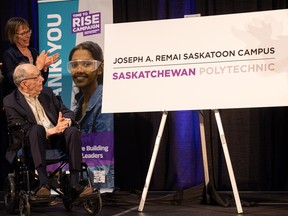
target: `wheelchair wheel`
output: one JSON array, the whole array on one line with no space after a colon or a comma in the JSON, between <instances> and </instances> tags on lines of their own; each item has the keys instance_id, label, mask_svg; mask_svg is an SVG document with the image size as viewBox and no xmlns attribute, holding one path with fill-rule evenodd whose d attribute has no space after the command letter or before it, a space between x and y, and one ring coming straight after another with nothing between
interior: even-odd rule
<instances>
[{"instance_id":1,"label":"wheelchair wheel","mask_svg":"<svg viewBox=\"0 0 288 216\"><path fill-rule=\"evenodd\" d=\"M63 197L62 200L64 206L67 211L71 211L73 207L73 203L71 199L72 198L67 197Z\"/></svg>"},{"instance_id":2,"label":"wheelchair wheel","mask_svg":"<svg viewBox=\"0 0 288 216\"><path fill-rule=\"evenodd\" d=\"M9 174L7 178L6 179L6 186L5 190L4 201L7 213L12 214L14 214L15 213L16 201L15 187L15 183L14 176L10 174Z\"/></svg>"},{"instance_id":3,"label":"wheelchair wheel","mask_svg":"<svg viewBox=\"0 0 288 216\"><path fill-rule=\"evenodd\" d=\"M83 201L85 211L90 215L96 215L101 211L102 207L102 200L100 196L96 196L98 197L93 197L85 199L84 202Z\"/></svg>"},{"instance_id":4,"label":"wheelchair wheel","mask_svg":"<svg viewBox=\"0 0 288 216\"><path fill-rule=\"evenodd\" d=\"M29 198L27 194L26 195L25 191L20 191L19 198L20 199L19 202L19 210L20 216L30 216L30 207Z\"/></svg>"}]
</instances>

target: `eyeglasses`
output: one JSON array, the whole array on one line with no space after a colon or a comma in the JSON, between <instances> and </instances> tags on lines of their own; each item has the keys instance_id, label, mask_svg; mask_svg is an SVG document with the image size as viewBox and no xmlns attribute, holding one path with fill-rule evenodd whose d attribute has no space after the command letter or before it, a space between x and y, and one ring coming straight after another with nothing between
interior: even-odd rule
<instances>
[{"instance_id":1,"label":"eyeglasses","mask_svg":"<svg viewBox=\"0 0 288 216\"><path fill-rule=\"evenodd\" d=\"M30 30L22 32L23 33L15 33L18 35L23 36L21 37L28 35L30 36L32 34L32 30L30 28Z\"/></svg>"},{"instance_id":2,"label":"eyeglasses","mask_svg":"<svg viewBox=\"0 0 288 216\"><path fill-rule=\"evenodd\" d=\"M36 76L22 79L20 82L27 80L39 80L40 78L41 76L42 78L42 74L40 73Z\"/></svg>"},{"instance_id":3,"label":"eyeglasses","mask_svg":"<svg viewBox=\"0 0 288 216\"><path fill-rule=\"evenodd\" d=\"M89 71L93 71L97 69L102 62L97 60L72 60L74 61L69 61L67 64L67 68L69 72L73 72L79 68L80 65L81 67L81 68Z\"/></svg>"}]
</instances>

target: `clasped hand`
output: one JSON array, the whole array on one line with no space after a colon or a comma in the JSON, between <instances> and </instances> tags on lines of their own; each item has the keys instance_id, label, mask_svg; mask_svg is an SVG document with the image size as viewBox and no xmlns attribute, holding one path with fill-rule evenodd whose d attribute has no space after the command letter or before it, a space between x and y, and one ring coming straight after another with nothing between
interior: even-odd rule
<instances>
[{"instance_id":1,"label":"clasped hand","mask_svg":"<svg viewBox=\"0 0 288 216\"><path fill-rule=\"evenodd\" d=\"M71 123L71 119L63 117L61 112L59 112L59 116L58 118L57 125L54 127L46 130L46 136L47 138L51 136L52 135L56 134L60 134L64 132L66 128L70 127L72 122Z\"/></svg>"}]
</instances>

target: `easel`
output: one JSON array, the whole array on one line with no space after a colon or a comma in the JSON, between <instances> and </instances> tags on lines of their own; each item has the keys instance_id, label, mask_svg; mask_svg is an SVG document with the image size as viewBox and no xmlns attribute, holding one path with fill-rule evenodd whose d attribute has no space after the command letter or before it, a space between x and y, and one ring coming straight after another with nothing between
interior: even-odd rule
<instances>
[{"instance_id":1,"label":"easel","mask_svg":"<svg viewBox=\"0 0 288 216\"><path fill-rule=\"evenodd\" d=\"M238 191L231 162L229 153L222 124L220 114L218 109L215 109L214 112L219 133L225 158L228 171L235 201L238 214L243 212ZM155 163L160 145L161 138L163 133L168 113L167 111L162 112L162 116L158 132L154 146L154 148L150 163L143 190L140 203L137 211L143 212L144 206L146 200L147 194L151 179ZM205 185L207 186L209 181L209 177L208 164L206 146L205 134L203 117L199 111L200 131L203 161L204 173Z\"/></svg>"},{"instance_id":2,"label":"easel","mask_svg":"<svg viewBox=\"0 0 288 216\"><path fill-rule=\"evenodd\" d=\"M163 111L161 120L158 132L155 143L149 167L143 190L140 203L138 210L142 212L143 210L146 199L147 194L151 179L155 163L160 145L161 139L164 129L168 113L167 111Z\"/></svg>"}]
</instances>

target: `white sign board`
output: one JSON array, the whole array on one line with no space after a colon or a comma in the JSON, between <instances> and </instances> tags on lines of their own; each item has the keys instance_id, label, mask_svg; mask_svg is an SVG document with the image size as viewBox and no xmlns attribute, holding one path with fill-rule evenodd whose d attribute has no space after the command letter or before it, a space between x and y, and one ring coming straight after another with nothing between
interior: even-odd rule
<instances>
[{"instance_id":1,"label":"white sign board","mask_svg":"<svg viewBox=\"0 0 288 216\"><path fill-rule=\"evenodd\" d=\"M105 25L105 50L103 108L103 112L130 112L190 110L260 107L288 106L288 10L275 10L271 11L225 15L139 22Z\"/></svg>"}]
</instances>

